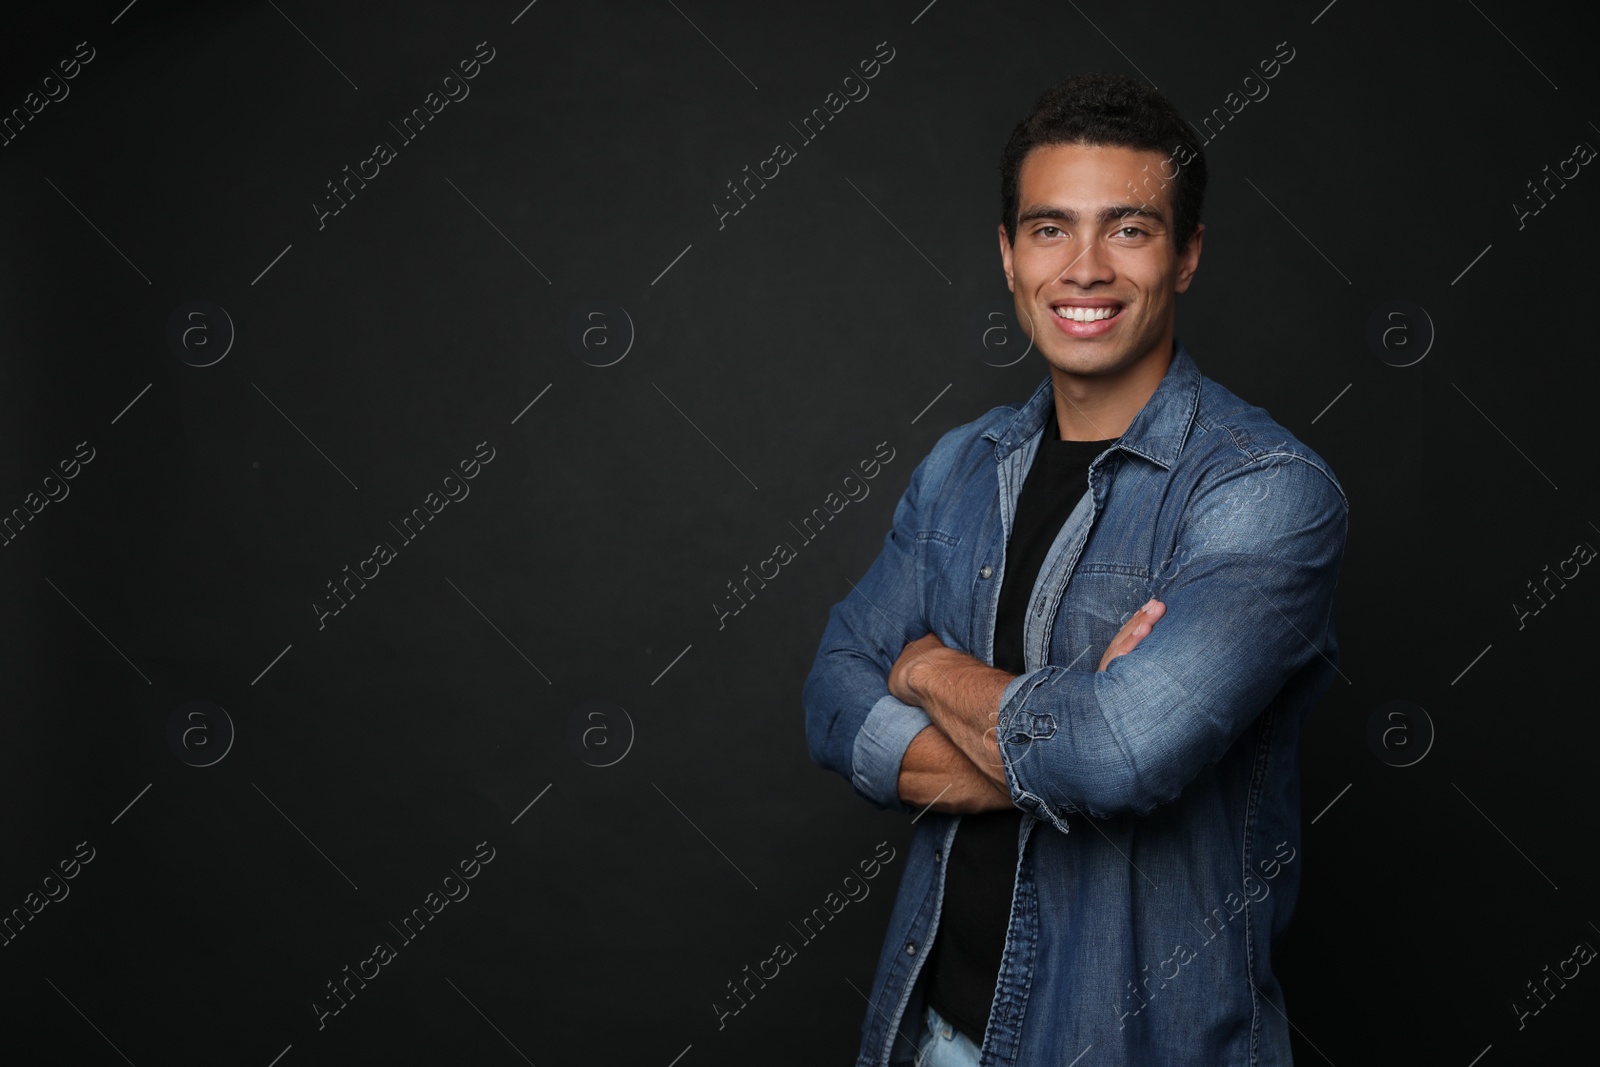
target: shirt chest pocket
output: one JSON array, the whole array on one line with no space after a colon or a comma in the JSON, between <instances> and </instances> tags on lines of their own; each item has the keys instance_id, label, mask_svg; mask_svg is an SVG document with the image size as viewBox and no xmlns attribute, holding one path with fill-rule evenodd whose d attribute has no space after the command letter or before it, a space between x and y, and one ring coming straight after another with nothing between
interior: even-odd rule
<instances>
[{"instance_id":1,"label":"shirt chest pocket","mask_svg":"<svg viewBox=\"0 0 1600 1067\"><path fill-rule=\"evenodd\" d=\"M1148 569L1115 564L1080 561L1073 574L1056 615L1056 622L1049 639L1050 663L1074 670L1095 671L1106 650L1127 619L1150 599L1152 583Z\"/></svg>"}]
</instances>

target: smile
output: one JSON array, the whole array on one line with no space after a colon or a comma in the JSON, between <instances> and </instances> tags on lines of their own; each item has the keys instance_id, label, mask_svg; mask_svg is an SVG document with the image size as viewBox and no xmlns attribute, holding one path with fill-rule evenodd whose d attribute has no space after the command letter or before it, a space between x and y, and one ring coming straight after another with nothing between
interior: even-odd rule
<instances>
[{"instance_id":1,"label":"smile","mask_svg":"<svg viewBox=\"0 0 1600 1067\"><path fill-rule=\"evenodd\" d=\"M1067 336L1080 339L1098 337L1111 331L1119 321L1125 305L1118 303L1091 306L1063 304L1052 307L1053 317L1059 330Z\"/></svg>"},{"instance_id":2,"label":"smile","mask_svg":"<svg viewBox=\"0 0 1600 1067\"><path fill-rule=\"evenodd\" d=\"M1120 312L1121 306L1087 308L1062 305L1054 309L1057 317L1076 322L1091 322L1111 318Z\"/></svg>"}]
</instances>

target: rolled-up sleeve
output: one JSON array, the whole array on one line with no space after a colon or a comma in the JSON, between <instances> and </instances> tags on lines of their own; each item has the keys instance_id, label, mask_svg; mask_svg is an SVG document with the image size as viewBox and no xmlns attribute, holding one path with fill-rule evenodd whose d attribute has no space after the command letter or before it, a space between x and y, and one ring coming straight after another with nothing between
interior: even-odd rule
<instances>
[{"instance_id":1,"label":"rolled-up sleeve","mask_svg":"<svg viewBox=\"0 0 1600 1067\"><path fill-rule=\"evenodd\" d=\"M852 752L851 780L858 793L881 807L905 808L898 797L898 777L905 753L913 738L924 728L931 725L931 720L922 708L905 703L887 693L873 705L856 737Z\"/></svg>"},{"instance_id":2,"label":"rolled-up sleeve","mask_svg":"<svg viewBox=\"0 0 1600 1067\"><path fill-rule=\"evenodd\" d=\"M1015 678L1003 691L997 738L1015 805L1066 832L1068 812L1105 817L1127 812L1142 814L1175 798L1206 765L1216 762L1292 677L1317 661L1323 682L1337 670L1337 647L1330 641L1335 592L1346 539L1348 506L1343 493L1328 474L1302 457L1280 454L1251 460L1203 485L1188 502L1175 555L1155 577L1152 593L1167 610L1133 651L1116 658L1102 671L1045 666Z\"/></svg>"},{"instance_id":3,"label":"rolled-up sleeve","mask_svg":"<svg viewBox=\"0 0 1600 1067\"><path fill-rule=\"evenodd\" d=\"M912 738L931 721L922 709L902 702L887 691L887 675L906 644L928 633L916 542L918 497L934 452L915 468L908 487L895 508L892 526L866 575L832 608L802 694L808 750L814 762L845 777L858 794L880 808L910 811L897 795L900 766Z\"/></svg>"}]
</instances>

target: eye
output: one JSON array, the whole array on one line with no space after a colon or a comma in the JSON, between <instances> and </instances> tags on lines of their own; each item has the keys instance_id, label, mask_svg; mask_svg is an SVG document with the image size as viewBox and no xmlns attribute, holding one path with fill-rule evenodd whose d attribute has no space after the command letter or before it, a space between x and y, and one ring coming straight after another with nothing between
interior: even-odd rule
<instances>
[{"instance_id":1,"label":"eye","mask_svg":"<svg viewBox=\"0 0 1600 1067\"><path fill-rule=\"evenodd\" d=\"M1136 226L1126 226L1119 229L1119 234L1126 235L1132 237L1146 235L1146 231Z\"/></svg>"},{"instance_id":2,"label":"eye","mask_svg":"<svg viewBox=\"0 0 1600 1067\"><path fill-rule=\"evenodd\" d=\"M1064 232L1052 224L1046 224L1035 231L1035 235L1052 236L1046 231L1053 231L1056 235Z\"/></svg>"}]
</instances>

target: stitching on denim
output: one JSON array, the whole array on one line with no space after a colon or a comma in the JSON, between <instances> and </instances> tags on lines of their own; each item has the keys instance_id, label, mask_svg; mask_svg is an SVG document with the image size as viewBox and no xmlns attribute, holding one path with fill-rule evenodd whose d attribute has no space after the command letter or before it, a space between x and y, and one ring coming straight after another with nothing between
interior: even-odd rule
<instances>
[{"instance_id":1,"label":"stitching on denim","mask_svg":"<svg viewBox=\"0 0 1600 1067\"><path fill-rule=\"evenodd\" d=\"M1247 980L1251 988L1252 1014L1250 1063L1253 1067L1258 1061L1261 1019L1259 1000L1261 995L1253 981L1255 958L1250 894L1243 884L1243 877L1250 874L1251 849L1260 793L1263 786L1271 756L1271 743L1275 725L1276 711L1270 705L1257 720L1261 723L1252 770L1252 777L1246 800L1243 844L1241 858L1242 870L1241 887L1244 891L1244 930L1246 953Z\"/></svg>"},{"instance_id":2,"label":"stitching on denim","mask_svg":"<svg viewBox=\"0 0 1600 1067\"><path fill-rule=\"evenodd\" d=\"M882 1064L887 1065L892 1057L894 1037L899 1033L900 1023L921 969L929 954L927 950L928 941L924 939L923 949L907 977L903 993L899 999L894 1014L888 1021L887 1033L882 1048ZM939 864L937 871L937 884L930 927L936 936L941 912L945 877L945 864ZM950 846L959 827L961 817L957 816L952 819L950 830L946 834L940 849L947 863ZM886 977L883 991L887 991L894 975L893 967ZM881 991L875 990L875 995Z\"/></svg>"},{"instance_id":3,"label":"stitching on denim","mask_svg":"<svg viewBox=\"0 0 1600 1067\"><path fill-rule=\"evenodd\" d=\"M1024 884L1022 867L1028 863L1027 892L1031 905L1027 913L1031 915L1030 931L1030 946L1021 989L1017 998L1018 1012L1010 1028L1014 1033L1008 1064L1014 1064L1021 1051L1020 1034L1024 1026L1028 1007L1031 1003L1041 934L1037 882L1033 877L1033 868L1027 857L1026 850L1027 839L1021 839L1018 848L1018 867L1014 888L1014 897ZM1032 824L1024 824L1023 831L1031 840ZM980 1065L983 1059L983 1043L980 1043ZM1010 942L1010 926L1008 922L1007 941ZM1004 956L1000 973L1004 974ZM992 1013L989 1026L994 1025ZM985 1041L988 1036L986 1026Z\"/></svg>"}]
</instances>

